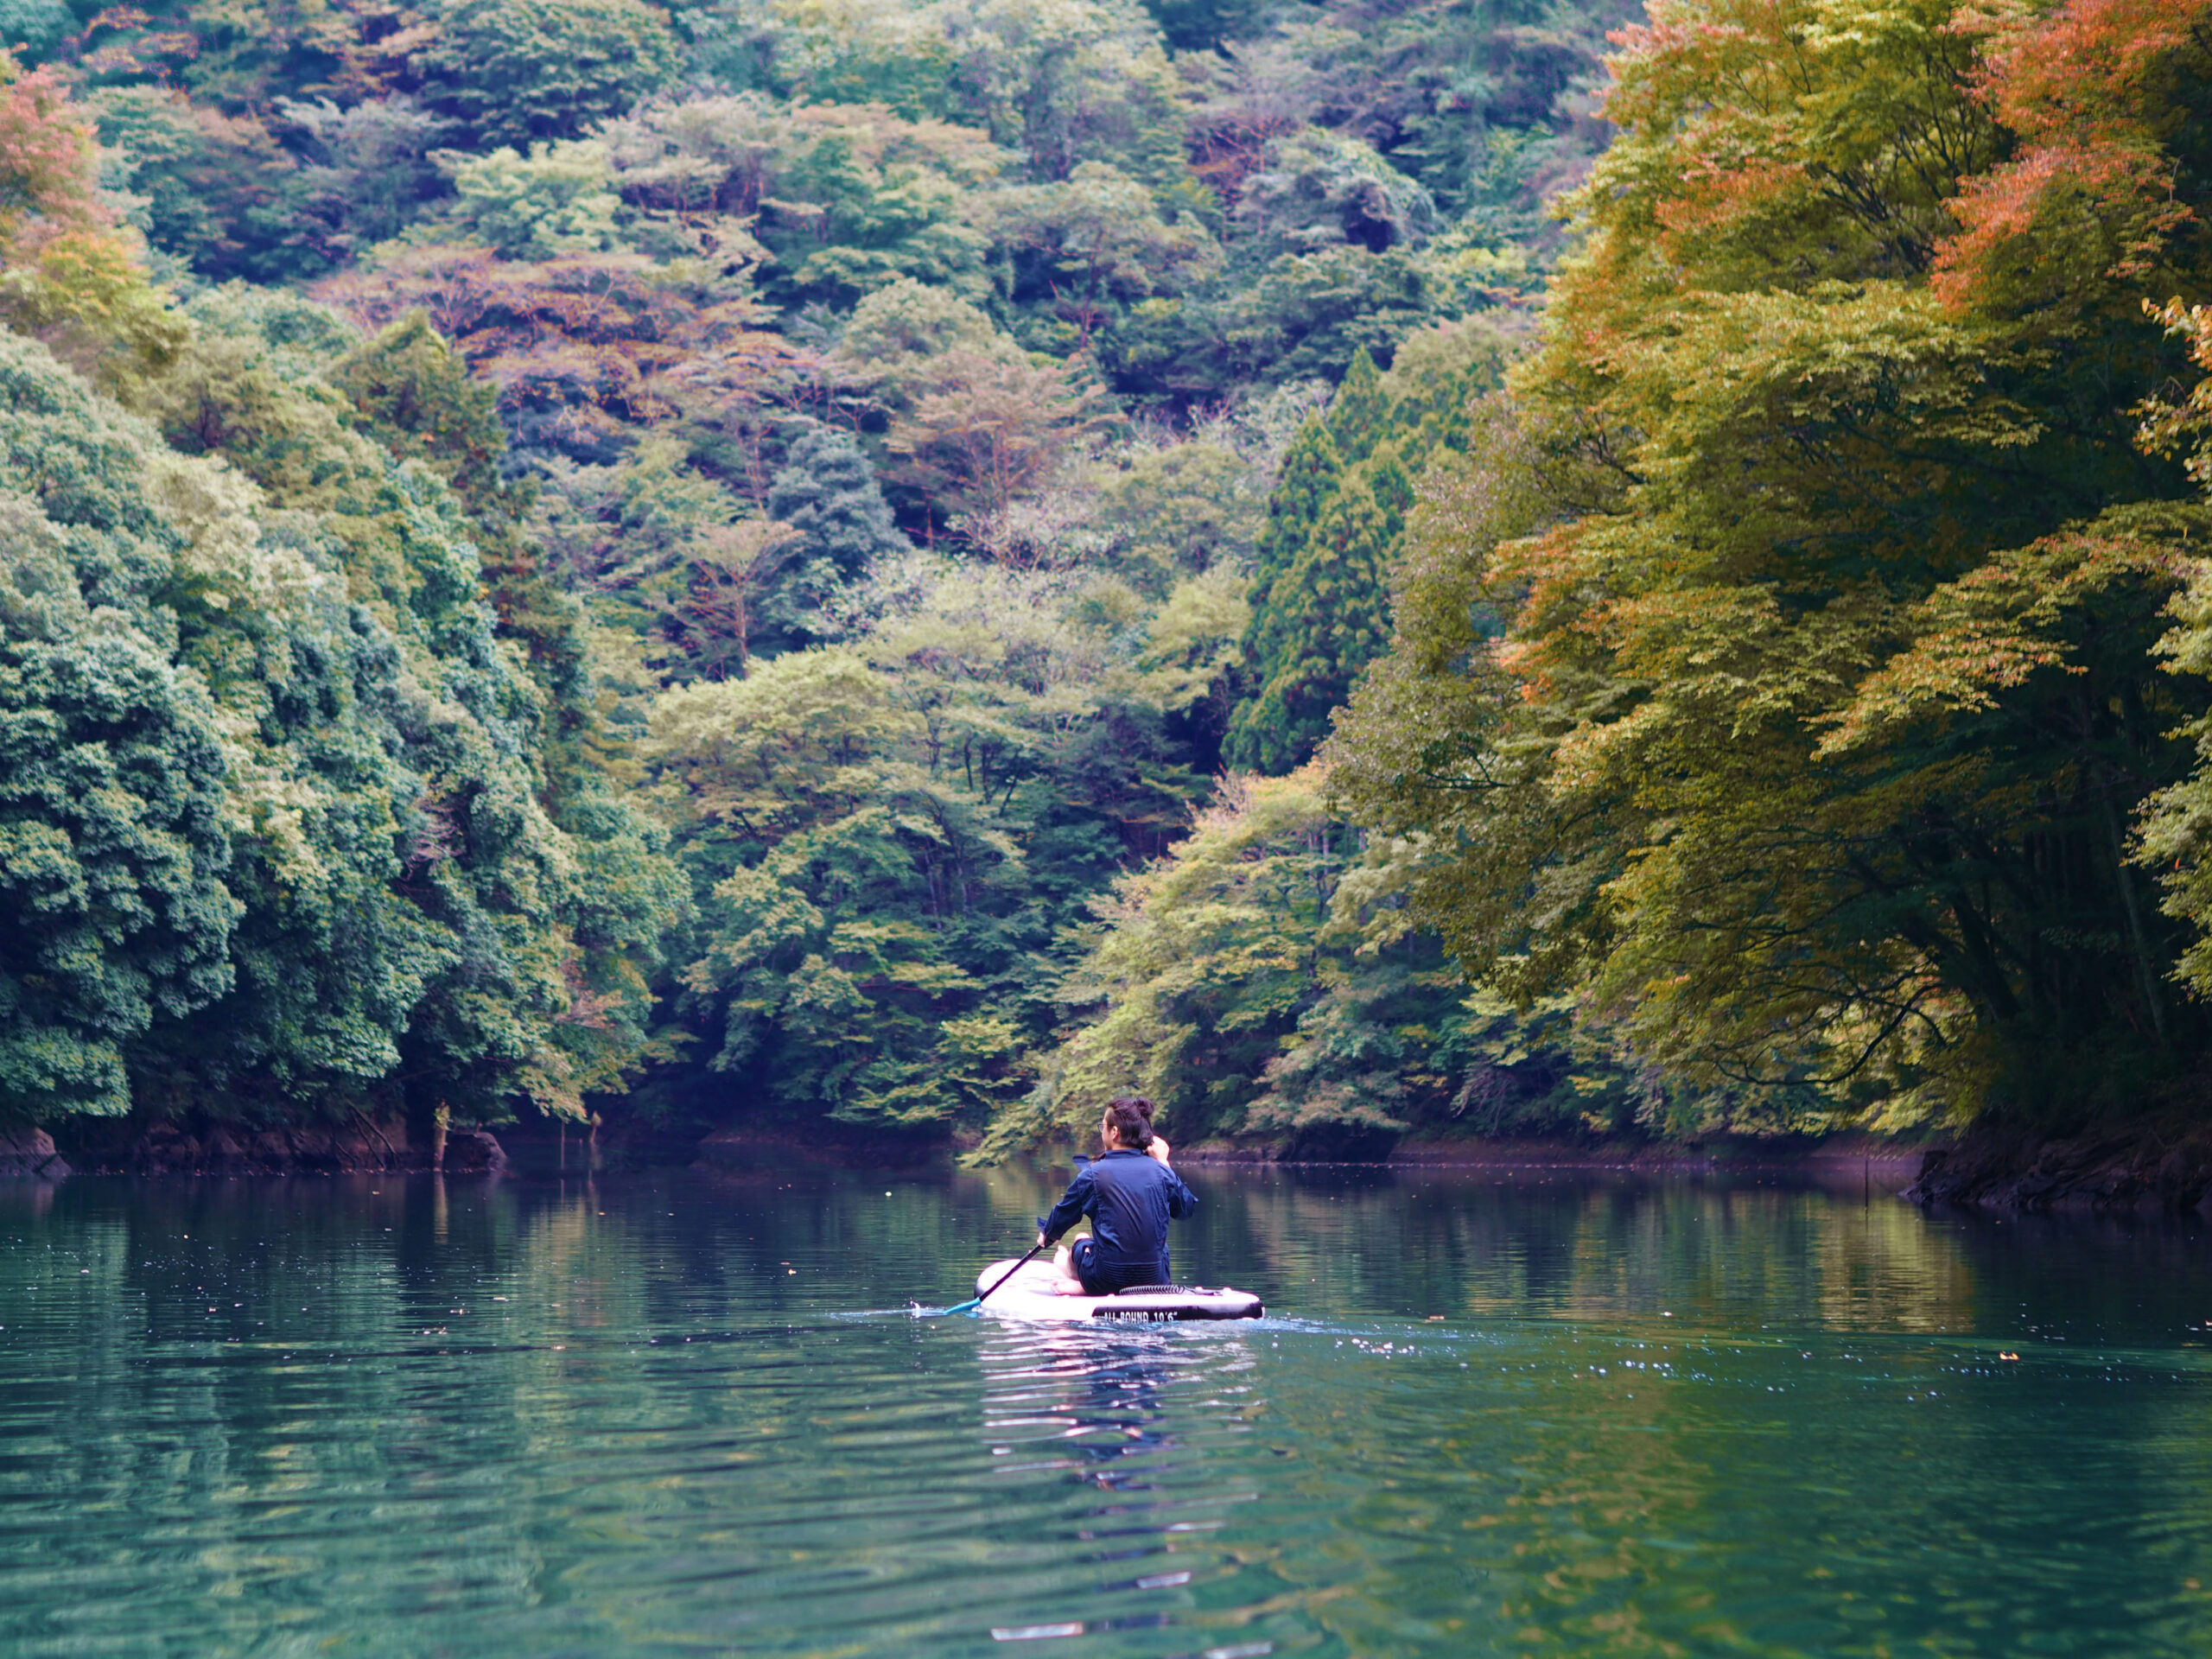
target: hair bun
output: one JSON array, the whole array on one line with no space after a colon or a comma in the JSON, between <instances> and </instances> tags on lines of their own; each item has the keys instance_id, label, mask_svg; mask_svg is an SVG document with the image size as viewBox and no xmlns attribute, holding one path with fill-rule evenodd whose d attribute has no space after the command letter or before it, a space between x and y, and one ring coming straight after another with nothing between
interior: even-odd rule
<instances>
[{"instance_id":1,"label":"hair bun","mask_svg":"<svg viewBox=\"0 0 2212 1659\"><path fill-rule=\"evenodd\" d=\"M1155 1108L1153 1103L1141 1096L1125 1096L1113 1098L1108 1104L1109 1119L1121 1144L1125 1147L1141 1150L1149 1145L1154 1137L1152 1121Z\"/></svg>"}]
</instances>

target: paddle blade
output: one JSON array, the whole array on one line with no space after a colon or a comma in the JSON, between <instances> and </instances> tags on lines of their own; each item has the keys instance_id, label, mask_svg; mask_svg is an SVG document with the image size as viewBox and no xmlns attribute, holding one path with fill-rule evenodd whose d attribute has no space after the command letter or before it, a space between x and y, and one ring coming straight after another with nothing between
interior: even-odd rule
<instances>
[{"instance_id":1,"label":"paddle blade","mask_svg":"<svg viewBox=\"0 0 2212 1659\"><path fill-rule=\"evenodd\" d=\"M945 1310L948 1314L954 1313L971 1313L979 1308L982 1301L1010 1281L1018 1271L1037 1255L1046 1246L1041 1242L1033 1247L1010 1269L974 1299Z\"/></svg>"}]
</instances>

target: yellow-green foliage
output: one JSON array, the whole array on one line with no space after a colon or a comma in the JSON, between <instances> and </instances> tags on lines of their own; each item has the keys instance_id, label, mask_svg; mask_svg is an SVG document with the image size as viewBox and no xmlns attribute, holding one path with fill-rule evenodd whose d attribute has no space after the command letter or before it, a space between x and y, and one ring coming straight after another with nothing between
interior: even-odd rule
<instances>
[{"instance_id":1,"label":"yellow-green foliage","mask_svg":"<svg viewBox=\"0 0 2212 1659\"><path fill-rule=\"evenodd\" d=\"M1158 759L1156 680L1116 647L1131 595L1091 579L1014 573L920 556L878 566L853 643L789 653L756 664L745 679L695 683L658 697L644 751L676 807L696 823L686 849L710 896L702 912L701 954L683 973L692 1014L710 1033L707 1063L787 1109L894 1127L980 1120L1026 1088L1032 1012L1049 992L1057 929L1122 850L1104 823L1160 841L1181 807L1182 777Z\"/></svg>"},{"instance_id":2,"label":"yellow-green foliage","mask_svg":"<svg viewBox=\"0 0 2212 1659\"><path fill-rule=\"evenodd\" d=\"M1041 1080L1020 1108L1001 1116L992 1149L1083 1135L1107 1099L1135 1089L1160 1103L1163 1128L1183 1140L1219 1135L1300 1150L1338 1150L1412 1128L1434 1133L1625 1127L1650 1098L1599 1044L1576 1046L1563 1008L1548 1008L1533 1023L1468 988L1403 904L1404 890L1435 857L1425 837L1364 837L1330 803L1325 773L1313 765L1281 778L1231 777L1170 855L1117 882L1112 897L1095 901L1086 952L1061 993L1079 1023L1041 1063Z\"/></svg>"},{"instance_id":3,"label":"yellow-green foliage","mask_svg":"<svg viewBox=\"0 0 2212 1659\"><path fill-rule=\"evenodd\" d=\"M1473 969L1522 1001L1570 992L1623 1024L1642 1056L1751 1122L1871 1112L1882 1123L1997 1107L2055 1116L2139 1105L2196 1065L2212 1027L2171 982L2188 938L2159 914L2130 840L2150 801L2150 847L2190 864L2186 744L2207 700L2200 677L2165 673L2158 643L2212 528L2181 471L2137 449L2138 404L2183 367L2143 302L2203 283L2212 265L2139 162L2205 142L2203 111L2179 91L2206 63L2202 25L2145 35L2118 12L2012 13L2001 26L1945 1L1778 6L1703 0L1673 26L1627 37L1610 104L1623 135L1572 204L1587 241L1555 282L1543 340L1468 466L1437 476L1402 576L1396 647L1357 699L1331 750L1355 811L1440 834L1451 852L1415 897ZM2075 38L2109 26L2131 41L2114 56Z\"/></svg>"}]
</instances>

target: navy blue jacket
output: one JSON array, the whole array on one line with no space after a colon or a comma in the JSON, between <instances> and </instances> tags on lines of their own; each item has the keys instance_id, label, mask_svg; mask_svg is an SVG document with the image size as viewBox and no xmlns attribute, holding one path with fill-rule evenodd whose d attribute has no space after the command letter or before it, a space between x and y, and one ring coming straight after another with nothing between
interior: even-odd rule
<instances>
[{"instance_id":1,"label":"navy blue jacket","mask_svg":"<svg viewBox=\"0 0 2212 1659\"><path fill-rule=\"evenodd\" d=\"M1169 1218L1188 1217L1197 1207L1197 1198L1171 1169L1143 1151L1119 1149L1104 1154L1084 1166L1046 1220L1042 1230L1048 1241L1058 1239L1084 1216L1092 1218L1096 1268L1100 1276L1122 1284L1172 1282L1166 1233Z\"/></svg>"}]
</instances>

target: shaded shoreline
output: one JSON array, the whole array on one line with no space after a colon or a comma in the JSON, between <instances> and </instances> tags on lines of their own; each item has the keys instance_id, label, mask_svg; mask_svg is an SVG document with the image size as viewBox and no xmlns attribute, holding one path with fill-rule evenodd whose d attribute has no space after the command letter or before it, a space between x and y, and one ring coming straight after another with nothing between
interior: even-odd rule
<instances>
[{"instance_id":1,"label":"shaded shoreline","mask_svg":"<svg viewBox=\"0 0 2212 1659\"><path fill-rule=\"evenodd\" d=\"M1287 1155L1264 1148L1207 1141L1176 1150L1177 1160L1205 1166L1382 1166L1395 1168L1545 1169L1682 1173L1763 1170L1876 1170L1908 1179L1919 1173L1929 1147L1836 1138L1815 1141L1768 1142L1747 1140L1674 1146L1659 1142L1587 1142L1526 1140L1492 1141L1401 1141L1377 1157L1325 1157Z\"/></svg>"},{"instance_id":2,"label":"shaded shoreline","mask_svg":"<svg viewBox=\"0 0 2212 1659\"><path fill-rule=\"evenodd\" d=\"M1901 1141L1862 1135L1717 1138L1688 1145L1651 1141L1400 1140L1323 1151L1211 1141L1177 1147L1177 1162L1230 1176L1240 1170L1370 1170L1681 1177L1783 1177L1897 1195L1920 1207L2004 1212L2195 1213L2212 1217L2212 1126L2145 1120L2056 1136L2000 1124L1978 1124L1954 1141ZM917 1168L952 1160L972 1148L953 1137L781 1122L726 1128L702 1135L612 1125L598 1135L532 1122L453 1132L443 1151L444 1173L541 1174L683 1167L734 1175L793 1166ZM410 1143L402 1122L358 1122L305 1132L158 1121L134 1125L107 1120L0 1137L0 1175L54 1182L77 1172L150 1177L262 1174L307 1175L434 1168L431 1147ZM1063 1165L1077 1147L1043 1147L1019 1162Z\"/></svg>"},{"instance_id":3,"label":"shaded shoreline","mask_svg":"<svg viewBox=\"0 0 2212 1659\"><path fill-rule=\"evenodd\" d=\"M1935 1151L1904 1196L1923 1208L1964 1208L2012 1211L2079 1211L2102 1213L2195 1213L2212 1217L2212 1126L2155 1119L2087 1128L2069 1135L2052 1135L1999 1124L1977 1124L1955 1147Z\"/></svg>"}]
</instances>

